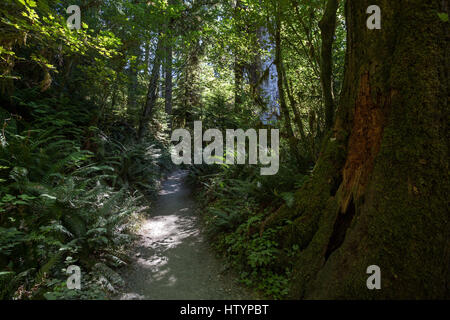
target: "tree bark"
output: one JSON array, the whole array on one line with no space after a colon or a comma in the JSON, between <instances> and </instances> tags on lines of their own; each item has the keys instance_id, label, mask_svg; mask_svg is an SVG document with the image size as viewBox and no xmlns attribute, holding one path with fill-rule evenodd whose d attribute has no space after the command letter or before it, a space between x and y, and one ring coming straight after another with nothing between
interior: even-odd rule
<instances>
[{"instance_id":1,"label":"tree bark","mask_svg":"<svg viewBox=\"0 0 450 320\"><path fill-rule=\"evenodd\" d=\"M193 122L193 110L196 108L200 108L200 100L202 89L199 85L199 67L200 59L203 53L203 49L198 41L191 43L190 48L184 48L184 55L183 53L185 63L182 69L182 73L179 78L178 85L179 98L181 101L181 108L177 109L177 119L176 119L178 126L185 127L187 123Z\"/></svg>"},{"instance_id":2,"label":"tree bark","mask_svg":"<svg viewBox=\"0 0 450 320\"><path fill-rule=\"evenodd\" d=\"M318 23L321 30L321 38L322 42L321 47L321 62L320 66L321 76L321 82L325 108L325 125L327 130L331 129L333 122L335 105L334 102L332 78L333 73L332 68L333 63L332 56L332 47L333 45L336 27L336 15L339 4L339 0L328 0L322 20Z\"/></svg>"},{"instance_id":3,"label":"tree bark","mask_svg":"<svg viewBox=\"0 0 450 320\"><path fill-rule=\"evenodd\" d=\"M286 103L284 87L283 88L284 77L282 56L281 49L281 14L279 6L277 6L276 20L275 33L275 63L277 71L277 82L279 97L279 106L281 111L283 115L285 127L286 132L291 152L294 156L300 166L302 166L304 161L300 155L297 145L298 141L295 137L290 116L288 107Z\"/></svg>"},{"instance_id":4,"label":"tree bark","mask_svg":"<svg viewBox=\"0 0 450 320\"><path fill-rule=\"evenodd\" d=\"M288 82L284 65L283 63L281 66L282 67L283 77L284 84L286 88L286 92L294 114L295 123L296 123L303 143L306 143L306 135L304 129L303 123L294 97L293 96L290 88Z\"/></svg>"},{"instance_id":5,"label":"tree bark","mask_svg":"<svg viewBox=\"0 0 450 320\"><path fill-rule=\"evenodd\" d=\"M172 48L171 44L167 44L166 46L165 59L165 63L164 67L165 71L164 70L165 76L165 111L167 115L171 115L172 113L172 90L173 86L172 79Z\"/></svg>"},{"instance_id":6,"label":"tree bark","mask_svg":"<svg viewBox=\"0 0 450 320\"><path fill-rule=\"evenodd\" d=\"M234 90L235 98L235 102L234 106L235 108L235 112L239 113L242 102L243 78L244 80L244 65L238 48L235 49L234 66L234 83L235 87ZM241 1L237 0L234 10L234 21L239 21L238 17L239 11L242 7ZM237 23L235 27L239 37L242 36L242 27L239 25Z\"/></svg>"},{"instance_id":7,"label":"tree bark","mask_svg":"<svg viewBox=\"0 0 450 320\"><path fill-rule=\"evenodd\" d=\"M147 77L148 75L149 66L150 60L150 41L146 41L145 43L145 47L144 52L145 50L144 63L145 68L144 71L144 77Z\"/></svg>"},{"instance_id":8,"label":"tree bark","mask_svg":"<svg viewBox=\"0 0 450 320\"><path fill-rule=\"evenodd\" d=\"M366 28L366 9L371 3L364 0L346 1L347 42L346 65L342 94L333 129L328 135L320 156L311 176L298 193L293 208L282 207L264 222L261 231L270 226L282 225L287 218L294 223L283 227L279 234L281 245L289 249L295 244L299 249L293 272L290 298L335 299L420 299L449 298L449 229L447 204L449 191L448 158L448 45L448 26L437 17L436 12L448 12L447 1L435 0L388 1L380 0L379 5L382 9L382 30L370 30ZM366 283L369 276L366 271L371 264L381 268L381 290L368 290ZM280 266L284 258L280 255Z\"/></svg>"},{"instance_id":9,"label":"tree bark","mask_svg":"<svg viewBox=\"0 0 450 320\"><path fill-rule=\"evenodd\" d=\"M262 42L262 27L255 24L251 26L251 31L248 32L254 35L256 44L252 53L253 57L252 62L247 66L249 78L250 92L253 102L257 105L263 107L264 105L261 96L261 90L260 81L262 74L262 67L261 54L258 49L263 45Z\"/></svg>"},{"instance_id":10,"label":"tree bark","mask_svg":"<svg viewBox=\"0 0 450 320\"><path fill-rule=\"evenodd\" d=\"M172 79L173 81L172 72L173 72L172 68L173 52L171 36L171 30L173 23L173 19L170 17L166 17L165 34L165 58L164 69L165 85L164 89L165 107L165 111L167 115L172 116L172 92L173 86ZM173 0L169 0L169 5L173 5ZM169 120L169 130L171 130L171 120Z\"/></svg>"},{"instance_id":11,"label":"tree bark","mask_svg":"<svg viewBox=\"0 0 450 320\"><path fill-rule=\"evenodd\" d=\"M160 75L161 61L161 52L162 43L161 38L159 38L155 52L155 58L154 56L153 66L147 93L145 103L139 125L138 134L138 140L142 140L143 135L147 124L157 99L158 95L158 84Z\"/></svg>"},{"instance_id":12,"label":"tree bark","mask_svg":"<svg viewBox=\"0 0 450 320\"><path fill-rule=\"evenodd\" d=\"M136 94L138 87L138 66L141 60L141 56L140 43L136 43L134 47L130 50L136 57L136 61L132 62L129 67L128 72L128 81L127 91L128 95L127 100L127 110L131 111L135 110L137 103L137 98Z\"/></svg>"}]
</instances>

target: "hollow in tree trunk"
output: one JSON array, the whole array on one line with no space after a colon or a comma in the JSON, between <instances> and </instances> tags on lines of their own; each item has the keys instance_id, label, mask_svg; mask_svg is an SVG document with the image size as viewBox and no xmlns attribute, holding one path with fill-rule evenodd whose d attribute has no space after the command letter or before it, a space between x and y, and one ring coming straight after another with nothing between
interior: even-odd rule
<instances>
[{"instance_id":1,"label":"hollow in tree trunk","mask_svg":"<svg viewBox=\"0 0 450 320\"><path fill-rule=\"evenodd\" d=\"M373 3L363 0L346 1L347 41L346 67L342 95L333 130L329 135L310 178L297 193L294 208L282 207L265 221L262 228L275 225L284 225L280 233L281 243L286 248L299 247L298 257L295 263L290 293L292 298L351 298L366 299L449 298L449 216L447 206L449 190L448 161L448 25L440 21L436 13L448 11L447 2L438 0L378 1L382 14L382 30L370 30L366 28L366 8ZM381 290L368 290L366 269L372 264L381 268ZM286 219L293 222L285 226Z\"/></svg>"}]
</instances>

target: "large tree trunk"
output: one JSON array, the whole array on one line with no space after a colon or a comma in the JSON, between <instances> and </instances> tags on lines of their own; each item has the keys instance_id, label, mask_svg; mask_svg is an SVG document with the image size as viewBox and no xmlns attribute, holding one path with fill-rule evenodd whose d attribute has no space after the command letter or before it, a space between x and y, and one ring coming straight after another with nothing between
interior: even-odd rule
<instances>
[{"instance_id":1,"label":"large tree trunk","mask_svg":"<svg viewBox=\"0 0 450 320\"><path fill-rule=\"evenodd\" d=\"M250 93L254 103L263 108L264 104L261 97L261 88L260 81L262 74L262 63L260 49L259 49L262 45L262 27L256 24L250 26L249 33L255 37L255 43L254 50L252 53L253 57L252 62L248 64L247 68L249 77Z\"/></svg>"},{"instance_id":2,"label":"large tree trunk","mask_svg":"<svg viewBox=\"0 0 450 320\"><path fill-rule=\"evenodd\" d=\"M447 11L447 0L378 1L382 14L382 30L367 30L366 25L366 8L373 3L367 0L350 0L346 3L347 41L346 68L342 95L333 130L328 137L311 177L297 194L295 208L282 207L265 221L263 227L281 224L287 219L294 221L282 229L280 236L282 245L290 249L295 243L300 248L293 272L291 298L449 298L449 217L447 205L449 191L448 160L448 72L447 25L439 20L436 12ZM368 290L366 268L371 265L378 265L381 269L381 290Z\"/></svg>"}]
</instances>

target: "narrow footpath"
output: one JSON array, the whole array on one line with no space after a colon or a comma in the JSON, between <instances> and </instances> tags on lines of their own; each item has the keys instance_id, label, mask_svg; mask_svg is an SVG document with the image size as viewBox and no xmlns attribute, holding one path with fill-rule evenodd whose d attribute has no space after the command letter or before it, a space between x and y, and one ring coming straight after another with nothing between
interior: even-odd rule
<instances>
[{"instance_id":1,"label":"narrow footpath","mask_svg":"<svg viewBox=\"0 0 450 320\"><path fill-rule=\"evenodd\" d=\"M189 299L196 300L211 299L215 300L230 299L255 299L245 289L241 287L235 278L229 274L224 274L222 264L207 243L206 237L202 234L198 218L195 214L194 205L190 189L185 183L187 172L179 170L173 173L164 181L151 215L146 221L139 232L140 239L135 248L135 256L132 265L120 272L126 283L126 288L119 299Z\"/></svg>"}]
</instances>

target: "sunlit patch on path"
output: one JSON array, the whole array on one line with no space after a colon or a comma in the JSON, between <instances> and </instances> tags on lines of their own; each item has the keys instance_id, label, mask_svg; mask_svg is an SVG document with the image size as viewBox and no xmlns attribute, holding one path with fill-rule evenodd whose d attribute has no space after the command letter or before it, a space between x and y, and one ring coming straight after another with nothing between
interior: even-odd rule
<instances>
[{"instance_id":1,"label":"sunlit patch on path","mask_svg":"<svg viewBox=\"0 0 450 320\"><path fill-rule=\"evenodd\" d=\"M242 289L231 276L221 274L223 267L209 247L200 231L198 220L194 213L194 204L189 189L184 183L186 171L177 171L168 177L164 183L151 216L143 225L139 233L141 237L136 249L135 260L131 266L122 271L122 275L127 284L125 292L121 295L120 299L250 299L247 292Z\"/></svg>"}]
</instances>

